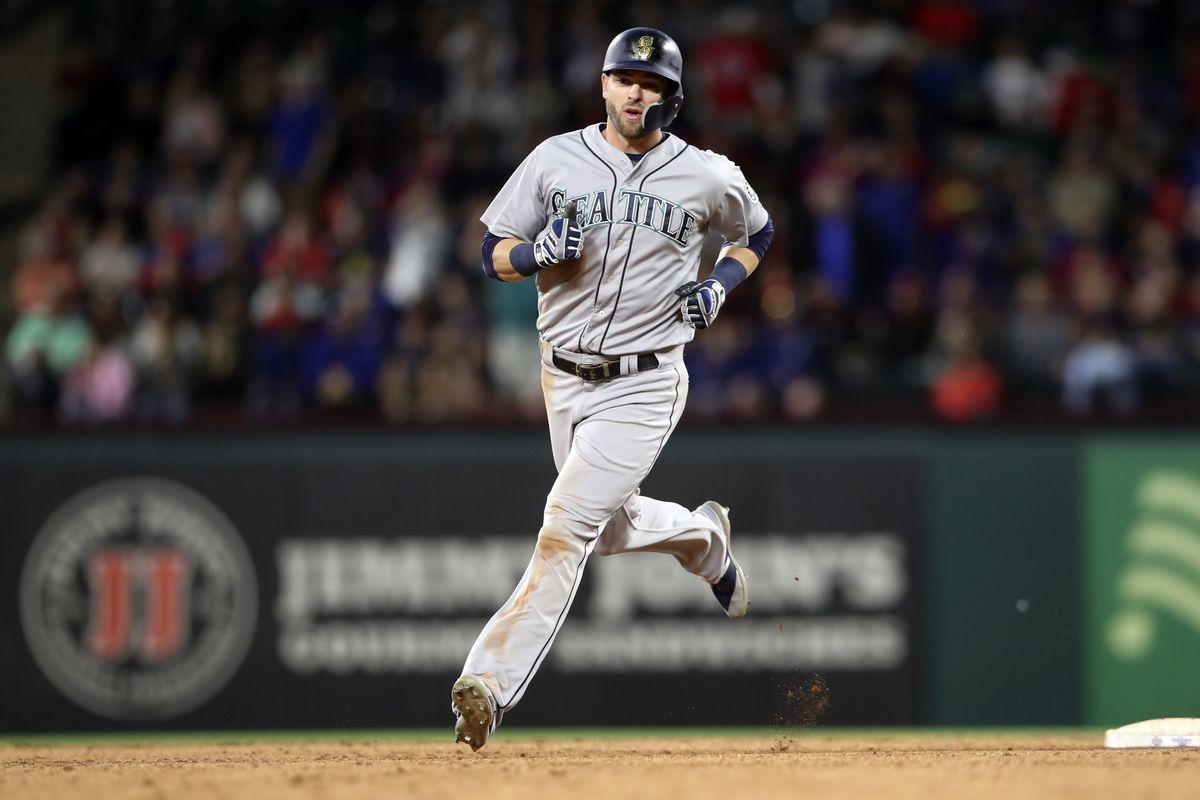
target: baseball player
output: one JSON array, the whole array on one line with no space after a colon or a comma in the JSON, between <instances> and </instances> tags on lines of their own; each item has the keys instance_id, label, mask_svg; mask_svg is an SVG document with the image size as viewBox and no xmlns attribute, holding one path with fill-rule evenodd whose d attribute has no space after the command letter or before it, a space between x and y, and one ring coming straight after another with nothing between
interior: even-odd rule
<instances>
[{"instance_id":1,"label":"baseball player","mask_svg":"<svg viewBox=\"0 0 1200 800\"><path fill-rule=\"evenodd\" d=\"M489 277L509 283L537 277L543 388L557 477L549 493L533 556L516 589L480 633L451 692L457 739L478 750L523 695L565 619L589 556L633 552L670 553L686 570L707 581L730 619L743 617L749 605L746 578L731 552L729 510L711 499L695 509L639 495L639 489L682 414L689 386L682 351L697 329L712 326L727 295L757 267L772 238L772 222L739 168L724 156L694 148L666 131L682 105L682 58L677 44L662 31L637 27L618 34L608 47L600 80L607 121L545 140L531 152L484 212L483 268ZM696 282L703 239L711 227L727 240L708 279Z\"/></svg>"}]
</instances>

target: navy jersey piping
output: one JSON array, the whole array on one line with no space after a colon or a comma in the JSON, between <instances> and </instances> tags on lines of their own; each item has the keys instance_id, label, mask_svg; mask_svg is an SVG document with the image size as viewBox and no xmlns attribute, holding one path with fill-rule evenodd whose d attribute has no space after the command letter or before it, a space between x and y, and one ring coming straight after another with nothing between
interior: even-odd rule
<instances>
[{"instance_id":1,"label":"navy jersey piping","mask_svg":"<svg viewBox=\"0 0 1200 800\"><path fill-rule=\"evenodd\" d=\"M588 152L608 169L613 177L613 187L610 197L609 219L613 218L615 214L615 203L618 184L618 179L614 169L588 146L582 129L579 133L581 142ZM598 277L593 300L593 309L598 299L601 286L606 269L608 256L611 248L612 225L610 221L607 232L605 253L603 257L601 271ZM580 332L577 343L577 350L583 353L583 339L591 320L585 322Z\"/></svg>"},{"instance_id":2,"label":"navy jersey piping","mask_svg":"<svg viewBox=\"0 0 1200 800\"><path fill-rule=\"evenodd\" d=\"M601 338L599 349L600 354L604 352L604 344L609 330L618 310L623 287L623 283L632 249L636 236L636 226L630 234L629 245L623 266L619 283L612 311L609 315L609 319ZM685 148L658 167L652 170L643 177L639 185L639 192L644 191L644 186L647 180L657 172L663 169L685 152L687 148Z\"/></svg>"}]
</instances>

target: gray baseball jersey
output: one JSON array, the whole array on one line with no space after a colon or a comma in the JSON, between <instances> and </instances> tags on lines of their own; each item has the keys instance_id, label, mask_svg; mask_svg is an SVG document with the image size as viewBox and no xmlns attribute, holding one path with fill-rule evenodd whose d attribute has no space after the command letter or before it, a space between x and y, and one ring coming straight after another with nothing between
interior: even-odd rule
<instances>
[{"instance_id":1,"label":"gray baseball jersey","mask_svg":"<svg viewBox=\"0 0 1200 800\"><path fill-rule=\"evenodd\" d=\"M600 124L549 138L536 147L513 174L480 219L492 234L534 242L568 201L574 201L585 239L581 258L538 272L539 305L538 328L541 338L558 348L614 356L663 350L690 341L695 331L681 321L674 289L697 276L704 235L711 227L732 244L745 247L749 236L764 227L769 216L739 168L726 157L688 145L674 134L666 137L635 164L604 139Z\"/></svg>"}]
</instances>

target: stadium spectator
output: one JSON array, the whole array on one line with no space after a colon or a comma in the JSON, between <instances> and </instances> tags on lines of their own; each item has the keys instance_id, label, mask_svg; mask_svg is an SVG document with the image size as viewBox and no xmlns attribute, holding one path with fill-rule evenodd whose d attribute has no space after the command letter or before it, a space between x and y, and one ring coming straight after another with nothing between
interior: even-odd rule
<instances>
[{"instance_id":1,"label":"stadium spectator","mask_svg":"<svg viewBox=\"0 0 1200 800\"><path fill-rule=\"evenodd\" d=\"M139 380L137 414L140 421L176 425L184 421L190 412L193 383L202 352L202 341L199 329L193 320L181 315L177 302L168 294L163 293L152 298L148 308L131 337L130 348Z\"/></svg>"},{"instance_id":2,"label":"stadium spectator","mask_svg":"<svg viewBox=\"0 0 1200 800\"><path fill-rule=\"evenodd\" d=\"M1087 324L1078 342L1071 347L1066 356L1063 369L1063 396L1066 409L1080 416L1090 412L1096 407L1106 403L1108 409L1118 414L1127 415L1136 411L1140 400L1134 354L1113 329L1098 321Z\"/></svg>"},{"instance_id":3,"label":"stadium spectator","mask_svg":"<svg viewBox=\"0 0 1200 800\"><path fill-rule=\"evenodd\" d=\"M1069 316L1057 303L1049 280L1043 271L1030 270L1017 279L1012 306L1004 322L1003 345L1008 370L1018 384L1032 393L1044 393L1055 385L1062 368L1062 361L1071 337L1071 324Z\"/></svg>"},{"instance_id":4,"label":"stadium spectator","mask_svg":"<svg viewBox=\"0 0 1200 800\"><path fill-rule=\"evenodd\" d=\"M124 323L119 306L112 296L100 294L91 302L90 314L94 327L94 337L86 355L67 371L63 377L58 404L58 418L62 424L94 426L125 422L130 416L133 408L135 385L135 369L127 350L124 334Z\"/></svg>"},{"instance_id":5,"label":"stadium spectator","mask_svg":"<svg viewBox=\"0 0 1200 800\"><path fill-rule=\"evenodd\" d=\"M92 333L87 321L76 311L68 289L55 287L44 303L29 306L19 315L7 338L6 347L7 362L20 400L26 406L37 409L50 410L57 405L61 381L90 356L92 345Z\"/></svg>"},{"instance_id":6,"label":"stadium spectator","mask_svg":"<svg viewBox=\"0 0 1200 800\"><path fill-rule=\"evenodd\" d=\"M79 271L83 287L89 294L121 297L135 290L140 270L140 259L136 248L128 242L124 222L119 216L112 216L106 220L97 237L84 249L80 259Z\"/></svg>"}]
</instances>

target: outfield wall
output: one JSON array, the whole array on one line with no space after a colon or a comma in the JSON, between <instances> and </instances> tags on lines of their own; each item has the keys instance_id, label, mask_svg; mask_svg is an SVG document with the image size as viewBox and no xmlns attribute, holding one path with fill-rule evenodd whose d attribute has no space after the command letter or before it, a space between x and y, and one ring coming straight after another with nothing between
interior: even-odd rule
<instances>
[{"instance_id":1,"label":"outfield wall","mask_svg":"<svg viewBox=\"0 0 1200 800\"><path fill-rule=\"evenodd\" d=\"M812 718L844 724L1067 724L1185 713L1200 628L1200 536L1200 448L1186 442L1036 434L892 431L812 432L683 429L676 434L644 487L646 494L692 505L717 495L734 508L736 552L752 579L752 614L738 624L725 620L705 587L665 556L593 557L570 617L519 713L527 724L763 724ZM8 595L0 622L0 729L145 728L443 725L447 689L480 625L512 589L528 559L553 469L544 435L529 433L456 432L408 434L30 438L0 443L0 507L5 509L0 581ZM829 692L813 691L808 674L823 674Z\"/></svg>"}]
</instances>

